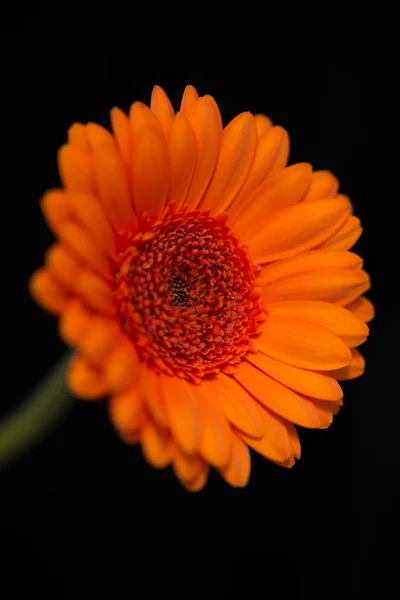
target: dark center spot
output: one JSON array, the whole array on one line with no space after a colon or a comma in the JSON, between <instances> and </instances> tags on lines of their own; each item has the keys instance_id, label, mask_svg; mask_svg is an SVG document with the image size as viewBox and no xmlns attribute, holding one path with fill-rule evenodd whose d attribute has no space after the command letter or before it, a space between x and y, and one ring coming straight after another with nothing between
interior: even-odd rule
<instances>
[{"instance_id":1,"label":"dark center spot","mask_svg":"<svg viewBox=\"0 0 400 600\"><path fill-rule=\"evenodd\" d=\"M172 300L172 306L189 306L191 301L190 294L191 286L189 282L178 276L173 276L169 281L169 288Z\"/></svg>"}]
</instances>

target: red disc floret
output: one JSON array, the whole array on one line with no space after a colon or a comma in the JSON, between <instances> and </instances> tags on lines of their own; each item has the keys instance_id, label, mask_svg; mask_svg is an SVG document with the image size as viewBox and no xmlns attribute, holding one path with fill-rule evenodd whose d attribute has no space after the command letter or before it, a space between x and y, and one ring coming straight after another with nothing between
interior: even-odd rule
<instances>
[{"instance_id":1,"label":"red disc floret","mask_svg":"<svg viewBox=\"0 0 400 600\"><path fill-rule=\"evenodd\" d=\"M259 331L259 322L262 318L261 301L255 282L259 268L250 263L245 251L225 223L225 215L210 218L208 210L186 213L182 210L155 223L145 232L136 235L117 259L115 267L114 298L117 312L124 332L133 342L142 361L159 371L198 382L206 375L229 369L249 350L249 337Z\"/></svg>"}]
</instances>

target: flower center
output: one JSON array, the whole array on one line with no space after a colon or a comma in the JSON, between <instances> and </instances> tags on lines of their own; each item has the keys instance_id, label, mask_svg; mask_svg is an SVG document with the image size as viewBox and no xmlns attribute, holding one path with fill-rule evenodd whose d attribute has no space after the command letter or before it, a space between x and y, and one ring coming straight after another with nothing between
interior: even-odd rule
<instances>
[{"instance_id":1,"label":"flower center","mask_svg":"<svg viewBox=\"0 0 400 600\"><path fill-rule=\"evenodd\" d=\"M137 234L117 259L115 267L114 298L117 313L124 331L134 343L140 358L152 368L197 382L205 375L228 369L242 358L249 348L249 336L258 333L262 318L261 299L254 282L260 268L251 264L236 238L225 224L224 215L212 219L205 210L186 213L181 210L152 225L147 231Z\"/></svg>"},{"instance_id":2,"label":"flower center","mask_svg":"<svg viewBox=\"0 0 400 600\"><path fill-rule=\"evenodd\" d=\"M169 288L171 296L173 306L189 306L191 301L190 294L191 286L189 282L178 276L173 276L169 281Z\"/></svg>"}]
</instances>

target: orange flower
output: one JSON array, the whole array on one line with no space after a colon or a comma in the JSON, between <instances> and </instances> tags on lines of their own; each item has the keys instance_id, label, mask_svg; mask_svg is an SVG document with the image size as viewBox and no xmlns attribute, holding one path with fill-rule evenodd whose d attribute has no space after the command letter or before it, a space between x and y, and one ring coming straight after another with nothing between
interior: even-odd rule
<instances>
[{"instance_id":1,"label":"orange flower","mask_svg":"<svg viewBox=\"0 0 400 600\"><path fill-rule=\"evenodd\" d=\"M150 107L134 102L127 117L118 107L111 111L112 134L95 123L73 125L58 156L62 189L48 191L42 202L43 213L58 241L46 252L45 265L32 276L29 287L37 302L60 318L60 333L65 342L78 350L68 373L68 385L75 395L88 401L108 397L109 417L125 443L140 443L146 459L157 469L171 464L179 480L189 491L203 488L211 464L231 486L246 486L250 472L250 447L275 463L290 468L300 456L300 444L295 425L311 428L328 428L343 402L339 381L360 376L365 362L356 347L366 340L374 306L362 295L371 286L360 257L349 251L363 231L347 197L338 193L338 181L329 171L314 171L306 162L288 167L289 139L286 131L262 115L240 114L223 129L217 103L209 96L200 97L192 86L186 87L178 114L161 88L154 87Z\"/></svg>"}]
</instances>

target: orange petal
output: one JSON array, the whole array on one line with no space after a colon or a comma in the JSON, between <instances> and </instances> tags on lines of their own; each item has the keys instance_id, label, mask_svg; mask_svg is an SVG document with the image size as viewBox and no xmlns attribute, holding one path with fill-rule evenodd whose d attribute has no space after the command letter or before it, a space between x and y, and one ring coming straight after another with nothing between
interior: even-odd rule
<instances>
[{"instance_id":1,"label":"orange petal","mask_svg":"<svg viewBox=\"0 0 400 600\"><path fill-rule=\"evenodd\" d=\"M282 384L297 392L311 397L329 401L335 401L342 398L343 394L340 386L334 378L325 376L315 372L301 369L273 359L260 353L247 355L247 360L256 366L262 371Z\"/></svg>"},{"instance_id":2,"label":"orange petal","mask_svg":"<svg viewBox=\"0 0 400 600\"><path fill-rule=\"evenodd\" d=\"M189 110L199 97L199 96L195 88L191 85L187 85L184 91L181 103L180 111L186 116Z\"/></svg>"},{"instance_id":3,"label":"orange petal","mask_svg":"<svg viewBox=\"0 0 400 600\"><path fill-rule=\"evenodd\" d=\"M290 151L290 141L289 136L286 130L282 128L283 134L283 138L276 157L269 174L271 176L279 172L284 169L287 165L289 157Z\"/></svg>"},{"instance_id":4,"label":"orange petal","mask_svg":"<svg viewBox=\"0 0 400 600\"><path fill-rule=\"evenodd\" d=\"M72 146L68 144L61 147L57 156L58 168L63 185L68 192L72 192L95 193L95 181L93 165L89 152Z\"/></svg>"},{"instance_id":5,"label":"orange petal","mask_svg":"<svg viewBox=\"0 0 400 600\"><path fill-rule=\"evenodd\" d=\"M342 339L348 347L353 347L362 344L367 338L369 331L367 325L348 310L328 302L310 301L289 301L269 304L268 309L269 316L276 317L291 318L314 323L330 331Z\"/></svg>"},{"instance_id":6,"label":"orange petal","mask_svg":"<svg viewBox=\"0 0 400 600\"><path fill-rule=\"evenodd\" d=\"M108 410L110 419L114 427L120 436L126 443L131 443L132 437L135 442L136 434L141 431L147 420L146 414L140 396L138 387L132 387L121 393L114 394L109 398L108 405Z\"/></svg>"},{"instance_id":7,"label":"orange petal","mask_svg":"<svg viewBox=\"0 0 400 600\"><path fill-rule=\"evenodd\" d=\"M180 449L175 446L173 454L173 469L178 479L183 482L192 480L196 478L202 469L204 462L200 456L195 454L189 455L182 453Z\"/></svg>"},{"instance_id":8,"label":"orange petal","mask_svg":"<svg viewBox=\"0 0 400 600\"><path fill-rule=\"evenodd\" d=\"M295 464L296 461L295 460L293 456L290 457L290 458L285 461L281 462L274 461L278 466L286 468L292 468Z\"/></svg>"},{"instance_id":9,"label":"orange petal","mask_svg":"<svg viewBox=\"0 0 400 600\"><path fill-rule=\"evenodd\" d=\"M73 215L70 202L71 196L63 190L54 189L47 192L43 197L41 201L41 209L44 216L49 227L55 236L58 237L60 228L72 219Z\"/></svg>"},{"instance_id":10,"label":"orange petal","mask_svg":"<svg viewBox=\"0 0 400 600\"><path fill-rule=\"evenodd\" d=\"M221 411L228 421L243 432L255 438L261 438L263 434L263 428L259 413L253 399L231 377L221 373L214 379L209 381L203 380L201 384L201 391L206 393L207 397L218 406Z\"/></svg>"},{"instance_id":11,"label":"orange petal","mask_svg":"<svg viewBox=\"0 0 400 600\"><path fill-rule=\"evenodd\" d=\"M79 345L87 332L91 325L91 318L90 314L82 303L78 300L74 298L69 301L62 314L59 323L59 333L64 342L69 345L75 347Z\"/></svg>"},{"instance_id":12,"label":"orange petal","mask_svg":"<svg viewBox=\"0 0 400 600\"><path fill-rule=\"evenodd\" d=\"M291 454L291 446L287 428L283 421L278 416L273 413L269 412L267 408L261 408L260 413L264 428L264 435L259 441L238 431L237 434L246 444L263 456L271 460L279 461L283 461L289 458Z\"/></svg>"},{"instance_id":13,"label":"orange petal","mask_svg":"<svg viewBox=\"0 0 400 600\"><path fill-rule=\"evenodd\" d=\"M33 298L38 304L49 312L56 315L60 314L65 308L69 300L69 296L55 277L54 277L47 267L39 269L30 277L29 284L29 289Z\"/></svg>"},{"instance_id":14,"label":"orange petal","mask_svg":"<svg viewBox=\"0 0 400 600\"><path fill-rule=\"evenodd\" d=\"M319 429L325 429L329 427L332 423L333 419L333 411L326 408L329 404L335 409L337 405L333 402L330 403L312 399L303 398L303 402L309 406L310 410L314 411L318 418L320 422Z\"/></svg>"},{"instance_id":15,"label":"orange petal","mask_svg":"<svg viewBox=\"0 0 400 600\"><path fill-rule=\"evenodd\" d=\"M122 335L115 321L96 316L91 318L90 327L85 332L79 343L81 352L85 355L92 364L99 365L103 365L107 357L118 343Z\"/></svg>"},{"instance_id":16,"label":"orange petal","mask_svg":"<svg viewBox=\"0 0 400 600\"><path fill-rule=\"evenodd\" d=\"M328 412L334 416L339 413L340 409L343 405L343 401L331 402L327 402L319 400L314 400L313 398L313 403L319 408L324 410Z\"/></svg>"},{"instance_id":17,"label":"orange petal","mask_svg":"<svg viewBox=\"0 0 400 600\"><path fill-rule=\"evenodd\" d=\"M185 115L195 135L197 147L197 160L194 175L187 196L188 207L192 210L197 208L210 181L214 171L218 158L220 138L219 121L219 117L214 104L210 97L204 96L196 101L190 108Z\"/></svg>"},{"instance_id":18,"label":"orange petal","mask_svg":"<svg viewBox=\"0 0 400 600\"><path fill-rule=\"evenodd\" d=\"M231 225L239 214L242 214L250 205L249 203L250 193L254 190L266 179L273 164L276 159L281 144L283 139L283 129L279 127L273 127L258 140L254 159L248 176L244 184L228 209L228 223Z\"/></svg>"},{"instance_id":19,"label":"orange petal","mask_svg":"<svg viewBox=\"0 0 400 600\"><path fill-rule=\"evenodd\" d=\"M301 457L301 446L299 438L298 433L295 426L291 423L285 420L285 424L288 431L290 441L291 449L291 454L298 459L302 458Z\"/></svg>"},{"instance_id":20,"label":"orange petal","mask_svg":"<svg viewBox=\"0 0 400 600\"><path fill-rule=\"evenodd\" d=\"M249 247L252 252L255 261L261 264L275 260L287 258L301 252L313 249L335 233L348 217L349 211L340 200L333 199L326 199L310 202L302 202L281 211L272 219L265 223L259 234L249 243Z\"/></svg>"},{"instance_id":21,"label":"orange petal","mask_svg":"<svg viewBox=\"0 0 400 600\"><path fill-rule=\"evenodd\" d=\"M202 383L198 386L192 386L193 392L196 398L202 424L202 433L200 442L199 453L207 462L216 467L222 467L227 465L230 459L231 453L231 429L226 419L219 409L211 403L202 389Z\"/></svg>"},{"instance_id":22,"label":"orange petal","mask_svg":"<svg viewBox=\"0 0 400 600\"><path fill-rule=\"evenodd\" d=\"M82 266L74 257L63 245L56 243L51 246L47 251L45 255L45 262L56 279L60 281L65 289L70 291L74 290L76 279L79 275Z\"/></svg>"},{"instance_id":23,"label":"orange petal","mask_svg":"<svg viewBox=\"0 0 400 600\"><path fill-rule=\"evenodd\" d=\"M135 135L143 128L148 129L153 128L161 133L162 131L159 123L157 118L148 106L142 102L136 101L131 106L129 112L129 120L131 132Z\"/></svg>"},{"instance_id":24,"label":"orange petal","mask_svg":"<svg viewBox=\"0 0 400 600\"><path fill-rule=\"evenodd\" d=\"M155 424L159 427L167 429L169 424L167 411L164 402L160 386L159 376L151 368L144 368L142 371L142 395L147 408Z\"/></svg>"},{"instance_id":25,"label":"orange petal","mask_svg":"<svg viewBox=\"0 0 400 600\"><path fill-rule=\"evenodd\" d=\"M336 402L334 402L330 403L319 400L313 400L314 405L320 410L326 411L327 412L334 416L339 413L342 403Z\"/></svg>"},{"instance_id":26,"label":"orange petal","mask_svg":"<svg viewBox=\"0 0 400 600\"><path fill-rule=\"evenodd\" d=\"M160 376L160 382L165 406L172 434L175 440L184 453L192 454L197 451L199 447L201 436L201 421L197 405L188 385L182 380L176 377Z\"/></svg>"},{"instance_id":27,"label":"orange petal","mask_svg":"<svg viewBox=\"0 0 400 600\"><path fill-rule=\"evenodd\" d=\"M343 381L354 379L359 377L364 374L365 366L365 361L363 357L359 351L355 348L351 350L352 356L351 362L345 367L338 370L332 371L330 374L338 380Z\"/></svg>"},{"instance_id":28,"label":"orange petal","mask_svg":"<svg viewBox=\"0 0 400 600\"><path fill-rule=\"evenodd\" d=\"M333 198L337 194L339 187L339 181L331 172L323 170L313 172L310 186L304 200L307 201L311 201L326 198Z\"/></svg>"},{"instance_id":29,"label":"orange petal","mask_svg":"<svg viewBox=\"0 0 400 600\"><path fill-rule=\"evenodd\" d=\"M108 385L104 379L101 372L90 366L86 360L79 355L75 355L71 362L67 375L67 384L72 393L83 400L98 400L106 396L109 391Z\"/></svg>"},{"instance_id":30,"label":"orange petal","mask_svg":"<svg viewBox=\"0 0 400 600\"><path fill-rule=\"evenodd\" d=\"M375 313L375 309L373 304L365 296L361 296L346 306L346 309L350 311L359 319L367 323L374 319Z\"/></svg>"},{"instance_id":31,"label":"orange petal","mask_svg":"<svg viewBox=\"0 0 400 600\"><path fill-rule=\"evenodd\" d=\"M362 229L360 225L360 220L353 215L349 217L338 231L318 247L319 249L326 250L348 250L352 248L358 240L362 233Z\"/></svg>"},{"instance_id":32,"label":"orange petal","mask_svg":"<svg viewBox=\"0 0 400 600\"><path fill-rule=\"evenodd\" d=\"M86 269L82 269L77 276L74 289L77 295L92 309L101 313L106 316L111 316L115 315L115 310L112 299L112 291L108 283L94 273Z\"/></svg>"},{"instance_id":33,"label":"orange petal","mask_svg":"<svg viewBox=\"0 0 400 600\"><path fill-rule=\"evenodd\" d=\"M250 476L251 468L251 461L250 452L248 448L237 435L233 434L232 437L232 449L231 458L227 466L219 469L219 472L226 482L235 487L245 487L247 484Z\"/></svg>"},{"instance_id":34,"label":"orange petal","mask_svg":"<svg viewBox=\"0 0 400 600\"><path fill-rule=\"evenodd\" d=\"M113 132L119 152L126 167L130 167L131 159L131 143L129 119L127 115L122 110L115 106L110 113L111 123Z\"/></svg>"},{"instance_id":35,"label":"orange petal","mask_svg":"<svg viewBox=\"0 0 400 600\"><path fill-rule=\"evenodd\" d=\"M207 464L203 464L201 470L194 480L182 482L182 484L188 491L195 492L200 491L205 485L208 479L209 473L209 467Z\"/></svg>"},{"instance_id":36,"label":"orange petal","mask_svg":"<svg viewBox=\"0 0 400 600\"><path fill-rule=\"evenodd\" d=\"M87 134L92 153L96 181L98 192L107 215L115 229L120 234L131 229L135 219L125 170L123 166L121 158L112 135L102 127L94 123L89 123L86 127Z\"/></svg>"},{"instance_id":37,"label":"orange petal","mask_svg":"<svg viewBox=\"0 0 400 600\"><path fill-rule=\"evenodd\" d=\"M258 138L260 138L267 132L272 128L272 122L270 118L263 114L256 114L255 117L255 121L257 133Z\"/></svg>"},{"instance_id":38,"label":"orange petal","mask_svg":"<svg viewBox=\"0 0 400 600\"><path fill-rule=\"evenodd\" d=\"M320 268L291 275L269 284L263 287L263 294L265 299L268 303L286 301L315 300L334 303L342 306L347 305L370 288L370 281L368 275L363 270L341 269L330 269Z\"/></svg>"},{"instance_id":39,"label":"orange petal","mask_svg":"<svg viewBox=\"0 0 400 600\"><path fill-rule=\"evenodd\" d=\"M166 139L168 140L170 133L175 112L168 97L162 88L158 86L154 86L152 93L150 106L152 111L156 116L164 133Z\"/></svg>"},{"instance_id":40,"label":"orange petal","mask_svg":"<svg viewBox=\"0 0 400 600\"><path fill-rule=\"evenodd\" d=\"M261 284L263 286L293 275L297 275L303 272L318 270L341 269L361 269L363 264L362 259L357 255L351 252L335 251L328 251L312 250L314 251L305 252L285 260L277 261L262 267L261 275L262 279Z\"/></svg>"},{"instance_id":41,"label":"orange petal","mask_svg":"<svg viewBox=\"0 0 400 600\"><path fill-rule=\"evenodd\" d=\"M354 209L353 205L350 199L347 195L342 194L338 194L334 197L337 199L342 201L342 203L348 207L350 211L350 213L353 213Z\"/></svg>"},{"instance_id":42,"label":"orange petal","mask_svg":"<svg viewBox=\"0 0 400 600\"><path fill-rule=\"evenodd\" d=\"M269 315L263 325L262 333L257 338L257 347L264 353L279 361L286 362L290 365L312 370L331 370L343 367L351 361L351 353L343 341L326 329L313 323L297 320L290 318L273 316Z\"/></svg>"},{"instance_id":43,"label":"orange petal","mask_svg":"<svg viewBox=\"0 0 400 600\"><path fill-rule=\"evenodd\" d=\"M104 365L104 376L109 385L111 391L114 393L122 392L134 384L138 377L139 365L138 357L131 341L124 337L111 351Z\"/></svg>"},{"instance_id":44,"label":"orange petal","mask_svg":"<svg viewBox=\"0 0 400 600\"><path fill-rule=\"evenodd\" d=\"M246 211L240 213L232 225L244 242L260 232L260 230L264 230L265 223L271 220L271 215L276 212L289 207L299 202L304 196L309 186L312 172L312 166L306 163L300 163L287 168L281 171L272 177L268 177L264 183L255 190L250 196L246 205Z\"/></svg>"},{"instance_id":45,"label":"orange petal","mask_svg":"<svg viewBox=\"0 0 400 600\"><path fill-rule=\"evenodd\" d=\"M151 216L156 217L160 216L166 202L169 186L169 162L166 141L159 123L150 110L139 105L131 108L130 121L133 138L132 171L132 185L134 201L138 213L145 212Z\"/></svg>"},{"instance_id":46,"label":"orange petal","mask_svg":"<svg viewBox=\"0 0 400 600\"><path fill-rule=\"evenodd\" d=\"M257 137L254 117L249 113L242 113L232 120L222 132L219 156L212 180L200 204L201 210L212 209L212 213L224 212L239 191L247 177L253 161L256 148Z\"/></svg>"},{"instance_id":47,"label":"orange petal","mask_svg":"<svg viewBox=\"0 0 400 600\"><path fill-rule=\"evenodd\" d=\"M148 421L143 428L143 431L141 437L141 445L144 456L149 463L156 468L163 468L171 463L171 450L169 437L164 431L158 428L155 424L150 421Z\"/></svg>"},{"instance_id":48,"label":"orange petal","mask_svg":"<svg viewBox=\"0 0 400 600\"><path fill-rule=\"evenodd\" d=\"M113 256L115 252L115 241L113 232L103 210L95 196L87 194L78 193L69 195L68 201L72 215L85 229L94 245L98 246L109 256Z\"/></svg>"},{"instance_id":49,"label":"orange petal","mask_svg":"<svg viewBox=\"0 0 400 600\"><path fill-rule=\"evenodd\" d=\"M68 142L71 147L79 149L88 152L89 148L88 142L84 125L80 123L74 123L68 130Z\"/></svg>"},{"instance_id":50,"label":"orange petal","mask_svg":"<svg viewBox=\"0 0 400 600\"><path fill-rule=\"evenodd\" d=\"M218 130L219 128L219 132L221 135L223 128L223 124L221 112L220 113L219 107L216 101L212 96L208 96L208 97L211 101L213 104L218 117L218 121L219 125Z\"/></svg>"},{"instance_id":51,"label":"orange petal","mask_svg":"<svg viewBox=\"0 0 400 600\"><path fill-rule=\"evenodd\" d=\"M242 384L244 388L258 400L263 406L284 418L298 425L310 428L318 428L320 423L315 413L303 401L303 397L273 379L245 360L240 363L235 374L236 379Z\"/></svg>"},{"instance_id":52,"label":"orange petal","mask_svg":"<svg viewBox=\"0 0 400 600\"><path fill-rule=\"evenodd\" d=\"M41 207L45 217L51 229L57 238L60 235L61 229L64 225L73 222L81 228L90 241L92 245L100 249L109 256L113 254L115 249L114 239L112 231L96 198L92 195L79 193L69 194L61 190L52 190L43 197Z\"/></svg>"},{"instance_id":53,"label":"orange petal","mask_svg":"<svg viewBox=\"0 0 400 600\"><path fill-rule=\"evenodd\" d=\"M97 273L102 277L106 278L110 278L110 264L108 259L102 252L89 238L84 230L79 225L69 222L60 227L59 236L66 246L72 251L74 255L91 269Z\"/></svg>"},{"instance_id":54,"label":"orange petal","mask_svg":"<svg viewBox=\"0 0 400 600\"><path fill-rule=\"evenodd\" d=\"M180 208L185 202L190 185L192 181L196 165L197 151L196 139L192 130L185 117L182 113L178 113L173 122L169 142L169 149L171 180L169 194L169 199L174 202L176 209Z\"/></svg>"}]
</instances>

